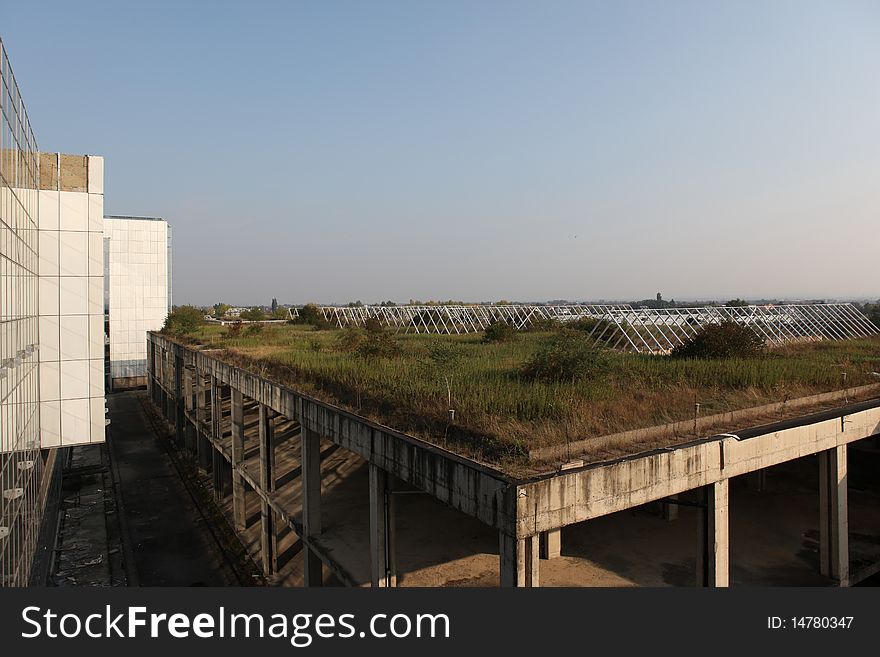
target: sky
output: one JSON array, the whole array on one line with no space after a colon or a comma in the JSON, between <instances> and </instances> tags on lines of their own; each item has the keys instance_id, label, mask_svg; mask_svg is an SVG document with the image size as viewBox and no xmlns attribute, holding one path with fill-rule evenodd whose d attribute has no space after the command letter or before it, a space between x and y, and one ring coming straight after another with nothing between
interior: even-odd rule
<instances>
[{"instance_id":1,"label":"sky","mask_svg":"<svg viewBox=\"0 0 880 657\"><path fill-rule=\"evenodd\" d=\"M622 300L652 297L659 291L668 299L789 298L879 298L878 235L880 216L880 2L868 1L624 2L483 0L329 0L270 2L42 2L0 6L0 28L41 150L105 156L105 213L165 217L173 226L174 303L245 304L406 300Z\"/></svg>"}]
</instances>

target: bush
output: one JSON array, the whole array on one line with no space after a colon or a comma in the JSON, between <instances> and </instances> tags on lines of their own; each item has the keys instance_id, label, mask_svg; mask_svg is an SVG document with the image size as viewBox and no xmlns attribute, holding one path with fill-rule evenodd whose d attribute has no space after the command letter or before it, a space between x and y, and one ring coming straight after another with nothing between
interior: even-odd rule
<instances>
[{"instance_id":1,"label":"bush","mask_svg":"<svg viewBox=\"0 0 880 657\"><path fill-rule=\"evenodd\" d=\"M248 325L245 330L245 336L256 336L261 334L264 329L264 325L260 323L254 323Z\"/></svg>"},{"instance_id":2,"label":"bush","mask_svg":"<svg viewBox=\"0 0 880 657\"><path fill-rule=\"evenodd\" d=\"M258 308L252 308L241 312L240 317L242 320L249 321L261 321L265 319L265 314L262 309Z\"/></svg>"},{"instance_id":3,"label":"bush","mask_svg":"<svg viewBox=\"0 0 880 657\"><path fill-rule=\"evenodd\" d=\"M377 319L372 317L368 317L364 323L364 329L368 332L382 332L384 328L381 322Z\"/></svg>"},{"instance_id":4,"label":"bush","mask_svg":"<svg viewBox=\"0 0 880 657\"><path fill-rule=\"evenodd\" d=\"M181 336L188 335L195 333L204 322L204 317L201 310L191 305L176 306L168 315L162 328L162 332L168 334Z\"/></svg>"},{"instance_id":5,"label":"bush","mask_svg":"<svg viewBox=\"0 0 880 657\"><path fill-rule=\"evenodd\" d=\"M298 316L294 323L310 325L319 330L333 329L337 328L334 324L326 320L321 313L317 305L310 303L299 309Z\"/></svg>"},{"instance_id":6,"label":"bush","mask_svg":"<svg viewBox=\"0 0 880 657\"><path fill-rule=\"evenodd\" d=\"M237 338L242 334L243 326L243 322L237 321L228 325L227 336L230 337Z\"/></svg>"},{"instance_id":7,"label":"bush","mask_svg":"<svg viewBox=\"0 0 880 657\"><path fill-rule=\"evenodd\" d=\"M576 381L593 377L606 371L609 365L608 356L594 341L579 332L566 331L550 339L524 366L522 370L523 376L528 379L550 382Z\"/></svg>"},{"instance_id":8,"label":"bush","mask_svg":"<svg viewBox=\"0 0 880 657\"><path fill-rule=\"evenodd\" d=\"M552 332L561 329L563 325L559 320L550 318L538 317L534 317L528 324L524 330L528 332Z\"/></svg>"},{"instance_id":9,"label":"bush","mask_svg":"<svg viewBox=\"0 0 880 657\"><path fill-rule=\"evenodd\" d=\"M364 358L394 358L401 355L402 351L401 347L397 340L393 335L383 332L377 333L368 333L363 341L356 349L356 354Z\"/></svg>"},{"instance_id":10,"label":"bush","mask_svg":"<svg viewBox=\"0 0 880 657\"><path fill-rule=\"evenodd\" d=\"M500 342L508 342L514 340L517 335L517 330L510 324L504 321L499 321L492 322L485 330L483 340L484 343Z\"/></svg>"},{"instance_id":11,"label":"bush","mask_svg":"<svg viewBox=\"0 0 880 657\"><path fill-rule=\"evenodd\" d=\"M341 331L336 337L336 348L341 351L346 352L354 352L367 340L367 334L363 329L356 327L349 327Z\"/></svg>"},{"instance_id":12,"label":"bush","mask_svg":"<svg viewBox=\"0 0 880 657\"><path fill-rule=\"evenodd\" d=\"M748 326L731 321L724 321L720 323L706 325L696 335L672 350L669 355L674 358L720 359L728 358L745 358L754 357L762 354L765 347L763 339Z\"/></svg>"}]
</instances>

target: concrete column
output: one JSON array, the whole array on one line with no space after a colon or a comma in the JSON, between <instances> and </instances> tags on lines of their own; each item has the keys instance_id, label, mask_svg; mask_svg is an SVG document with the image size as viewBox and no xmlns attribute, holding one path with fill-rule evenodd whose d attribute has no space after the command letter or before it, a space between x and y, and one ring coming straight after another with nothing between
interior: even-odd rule
<instances>
[{"instance_id":1,"label":"concrete column","mask_svg":"<svg viewBox=\"0 0 880 657\"><path fill-rule=\"evenodd\" d=\"M561 554L561 528L540 533L540 557L548 560L558 558Z\"/></svg>"},{"instance_id":2,"label":"concrete column","mask_svg":"<svg viewBox=\"0 0 880 657\"><path fill-rule=\"evenodd\" d=\"M370 462L369 467L370 538L371 568L372 587L393 587L397 585L395 543L394 500L392 493L388 473Z\"/></svg>"},{"instance_id":3,"label":"concrete column","mask_svg":"<svg viewBox=\"0 0 880 657\"><path fill-rule=\"evenodd\" d=\"M746 478L748 487L755 492L765 492L766 488L766 477L767 469L761 469L749 473Z\"/></svg>"},{"instance_id":4,"label":"concrete column","mask_svg":"<svg viewBox=\"0 0 880 657\"><path fill-rule=\"evenodd\" d=\"M183 359L179 356L174 355L174 362L173 382L174 397L173 401L174 413L175 439L178 446L184 445L185 436L185 408L184 387L183 383L184 375L184 366Z\"/></svg>"},{"instance_id":5,"label":"concrete column","mask_svg":"<svg viewBox=\"0 0 880 657\"><path fill-rule=\"evenodd\" d=\"M819 453L820 481L820 520L819 524L820 542L820 570L822 574L838 582L840 586L848 586L849 582L848 511L847 476L847 446L843 445L838 447Z\"/></svg>"},{"instance_id":6,"label":"concrete column","mask_svg":"<svg viewBox=\"0 0 880 657\"><path fill-rule=\"evenodd\" d=\"M147 348L147 356L146 360L147 372L147 385L148 397L155 402L154 389L154 383L155 369L154 360L155 346L148 335L146 344ZM112 370L111 372L111 381L112 379Z\"/></svg>"},{"instance_id":7,"label":"concrete column","mask_svg":"<svg viewBox=\"0 0 880 657\"><path fill-rule=\"evenodd\" d=\"M321 502L320 438L319 434L302 427L301 432L301 460L303 511L302 512L304 537L311 538L322 533ZM303 549L305 586L310 587L323 585L323 565L319 557L304 543Z\"/></svg>"},{"instance_id":8,"label":"concrete column","mask_svg":"<svg viewBox=\"0 0 880 657\"><path fill-rule=\"evenodd\" d=\"M231 391L231 456L233 508L233 515L235 527L239 531L243 531L247 528L246 505L246 492L245 483L239 471L239 466L244 460L244 427L243 394L233 387Z\"/></svg>"},{"instance_id":9,"label":"concrete column","mask_svg":"<svg viewBox=\"0 0 880 657\"><path fill-rule=\"evenodd\" d=\"M211 447L211 469L213 490L218 500L223 500L227 492L223 480L225 472L224 459L219 449Z\"/></svg>"},{"instance_id":10,"label":"concrete column","mask_svg":"<svg viewBox=\"0 0 880 657\"><path fill-rule=\"evenodd\" d=\"M260 479L260 485L263 491L270 493L274 492L276 479L272 410L260 403L259 410ZM261 500L261 554L264 573L268 575L277 572L277 537L275 513L265 500Z\"/></svg>"},{"instance_id":11,"label":"concrete column","mask_svg":"<svg viewBox=\"0 0 880 657\"><path fill-rule=\"evenodd\" d=\"M522 539L518 539L503 532L499 532L500 569L500 586L505 587L536 587L540 585L539 578L540 564L539 555L540 551L538 535L533 536Z\"/></svg>"},{"instance_id":12,"label":"concrete column","mask_svg":"<svg viewBox=\"0 0 880 657\"><path fill-rule=\"evenodd\" d=\"M679 496L677 495L673 495L661 502L662 506L662 511L664 520L669 521L677 520L679 516L679 506L677 503Z\"/></svg>"},{"instance_id":13,"label":"concrete column","mask_svg":"<svg viewBox=\"0 0 880 657\"><path fill-rule=\"evenodd\" d=\"M700 493L704 506L698 510L698 543L696 571L697 586L718 587L725 587L729 585L729 532L728 519L729 481L725 479L704 487Z\"/></svg>"}]
</instances>

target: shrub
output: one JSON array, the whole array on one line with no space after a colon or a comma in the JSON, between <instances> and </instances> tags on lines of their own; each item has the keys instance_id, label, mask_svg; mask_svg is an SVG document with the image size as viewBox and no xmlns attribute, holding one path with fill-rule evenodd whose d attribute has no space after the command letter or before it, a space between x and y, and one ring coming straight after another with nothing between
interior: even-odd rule
<instances>
[{"instance_id":1,"label":"shrub","mask_svg":"<svg viewBox=\"0 0 880 657\"><path fill-rule=\"evenodd\" d=\"M695 358L706 359L745 358L754 357L763 353L765 345L763 339L748 326L731 321L724 321L719 323L706 325L694 336L671 351L669 355L674 358Z\"/></svg>"},{"instance_id":2,"label":"shrub","mask_svg":"<svg viewBox=\"0 0 880 657\"><path fill-rule=\"evenodd\" d=\"M484 343L500 342L508 342L514 340L517 334L517 330L510 324L504 321L499 321L492 322L485 330L483 340Z\"/></svg>"},{"instance_id":3,"label":"shrub","mask_svg":"<svg viewBox=\"0 0 880 657\"><path fill-rule=\"evenodd\" d=\"M240 317L242 320L251 321L261 321L265 319L265 314L262 309L258 308L252 308L241 312Z\"/></svg>"},{"instance_id":4,"label":"shrub","mask_svg":"<svg viewBox=\"0 0 880 657\"><path fill-rule=\"evenodd\" d=\"M540 317L533 317L524 330L527 332L552 332L558 330L562 327L562 322L556 319Z\"/></svg>"},{"instance_id":5,"label":"shrub","mask_svg":"<svg viewBox=\"0 0 880 657\"><path fill-rule=\"evenodd\" d=\"M245 330L245 336L256 336L261 334L264 329L264 325L260 323L254 323L248 325Z\"/></svg>"},{"instance_id":6,"label":"shrub","mask_svg":"<svg viewBox=\"0 0 880 657\"><path fill-rule=\"evenodd\" d=\"M243 327L243 323L240 321L236 321L228 326L227 335L234 338L239 337L242 333Z\"/></svg>"},{"instance_id":7,"label":"shrub","mask_svg":"<svg viewBox=\"0 0 880 657\"><path fill-rule=\"evenodd\" d=\"M311 325L317 330L324 330L337 328L334 324L326 320L321 313L317 305L310 303L299 309L298 316L294 323Z\"/></svg>"},{"instance_id":8,"label":"shrub","mask_svg":"<svg viewBox=\"0 0 880 657\"><path fill-rule=\"evenodd\" d=\"M356 327L351 327L341 330L336 337L336 347L339 351L348 352L354 352L367 340L367 334L363 329Z\"/></svg>"},{"instance_id":9,"label":"shrub","mask_svg":"<svg viewBox=\"0 0 880 657\"><path fill-rule=\"evenodd\" d=\"M461 353L454 343L439 342L429 346L428 357L431 363L438 367L451 367L460 359Z\"/></svg>"},{"instance_id":10,"label":"shrub","mask_svg":"<svg viewBox=\"0 0 880 657\"><path fill-rule=\"evenodd\" d=\"M188 335L195 333L204 322L204 317L202 311L192 305L176 306L168 315L163 326L162 331L164 333L181 336Z\"/></svg>"},{"instance_id":11,"label":"shrub","mask_svg":"<svg viewBox=\"0 0 880 657\"><path fill-rule=\"evenodd\" d=\"M393 335L383 332L376 333L368 333L363 341L356 349L356 354L364 358L394 358L400 356L402 352L401 346Z\"/></svg>"},{"instance_id":12,"label":"shrub","mask_svg":"<svg viewBox=\"0 0 880 657\"><path fill-rule=\"evenodd\" d=\"M377 319L372 317L368 317L364 323L364 329L368 332L382 332L384 328L381 322Z\"/></svg>"},{"instance_id":13,"label":"shrub","mask_svg":"<svg viewBox=\"0 0 880 657\"><path fill-rule=\"evenodd\" d=\"M608 355L592 340L579 332L565 331L549 340L539 350L523 367L522 373L525 378L549 382L577 381L596 376L608 370Z\"/></svg>"}]
</instances>

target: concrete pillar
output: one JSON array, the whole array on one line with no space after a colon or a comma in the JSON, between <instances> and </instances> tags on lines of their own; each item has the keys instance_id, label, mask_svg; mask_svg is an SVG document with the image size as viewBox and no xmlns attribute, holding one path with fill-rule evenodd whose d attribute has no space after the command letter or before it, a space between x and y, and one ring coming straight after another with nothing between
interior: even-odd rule
<instances>
[{"instance_id":1,"label":"concrete pillar","mask_svg":"<svg viewBox=\"0 0 880 657\"><path fill-rule=\"evenodd\" d=\"M147 350L146 366L147 368L147 385L148 397L155 402L154 385L155 368L154 361L154 356L155 346L148 335L146 344ZM112 379L112 370L111 372L111 381Z\"/></svg>"},{"instance_id":2,"label":"concrete pillar","mask_svg":"<svg viewBox=\"0 0 880 657\"><path fill-rule=\"evenodd\" d=\"M820 543L820 573L838 582L840 586L848 586L849 582L848 511L847 476L847 446L843 445L838 447L819 453L820 481L820 519L819 523Z\"/></svg>"},{"instance_id":3,"label":"concrete pillar","mask_svg":"<svg viewBox=\"0 0 880 657\"><path fill-rule=\"evenodd\" d=\"M393 587L397 585L395 544L394 500L390 484L391 475L370 462L369 467L370 538L371 568L372 587Z\"/></svg>"},{"instance_id":4,"label":"concrete pillar","mask_svg":"<svg viewBox=\"0 0 880 657\"><path fill-rule=\"evenodd\" d=\"M500 569L500 586L505 587L538 587L540 583L539 578L540 566L539 553L540 555L539 535L518 539L503 532L499 532Z\"/></svg>"},{"instance_id":5,"label":"concrete pillar","mask_svg":"<svg viewBox=\"0 0 880 657\"><path fill-rule=\"evenodd\" d=\"M540 557L548 560L558 558L561 554L561 528L540 533Z\"/></svg>"},{"instance_id":6,"label":"concrete pillar","mask_svg":"<svg viewBox=\"0 0 880 657\"><path fill-rule=\"evenodd\" d=\"M303 512L303 536L309 538L319 535L322 531L321 504L320 435L303 427L301 431L301 459ZM303 551L305 580L304 585L308 587L321 586L323 582L323 565L319 557L304 543Z\"/></svg>"},{"instance_id":7,"label":"concrete pillar","mask_svg":"<svg viewBox=\"0 0 880 657\"><path fill-rule=\"evenodd\" d=\"M226 487L223 480L225 473L224 459L219 449L211 448L211 469L213 490L218 500L223 500L227 493Z\"/></svg>"},{"instance_id":8,"label":"concrete pillar","mask_svg":"<svg viewBox=\"0 0 880 657\"><path fill-rule=\"evenodd\" d=\"M766 469L761 469L749 473L746 477L748 487L755 492L765 492L766 488L766 476L767 472Z\"/></svg>"},{"instance_id":9,"label":"concrete pillar","mask_svg":"<svg viewBox=\"0 0 880 657\"><path fill-rule=\"evenodd\" d=\"M184 445L185 409L184 386L183 384L184 370L184 366L183 359L175 354L174 359L173 384L174 397L173 401L175 434L175 440L178 446Z\"/></svg>"},{"instance_id":10,"label":"concrete pillar","mask_svg":"<svg viewBox=\"0 0 880 657\"><path fill-rule=\"evenodd\" d=\"M239 531L244 531L247 527L246 504L246 493L245 482L239 471L239 466L244 462L244 427L243 394L233 386L231 390L231 456L233 508L233 515L235 527Z\"/></svg>"},{"instance_id":11,"label":"concrete pillar","mask_svg":"<svg viewBox=\"0 0 880 657\"><path fill-rule=\"evenodd\" d=\"M664 520L669 521L677 520L679 516L679 506L677 502L680 496L676 495L670 495L667 501L662 501L662 511Z\"/></svg>"},{"instance_id":12,"label":"concrete pillar","mask_svg":"<svg viewBox=\"0 0 880 657\"><path fill-rule=\"evenodd\" d=\"M260 403L259 410L260 479L260 485L263 491L270 493L274 492L276 480L273 421L271 409ZM264 573L268 575L277 573L277 534L275 513L266 501L261 499L261 554Z\"/></svg>"},{"instance_id":13,"label":"concrete pillar","mask_svg":"<svg viewBox=\"0 0 880 657\"><path fill-rule=\"evenodd\" d=\"M696 570L697 586L718 587L725 587L729 585L729 530L728 519L729 481L725 479L702 488L700 496L704 505L698 512L698 544Z\"/></svg>"}]
</instances>

